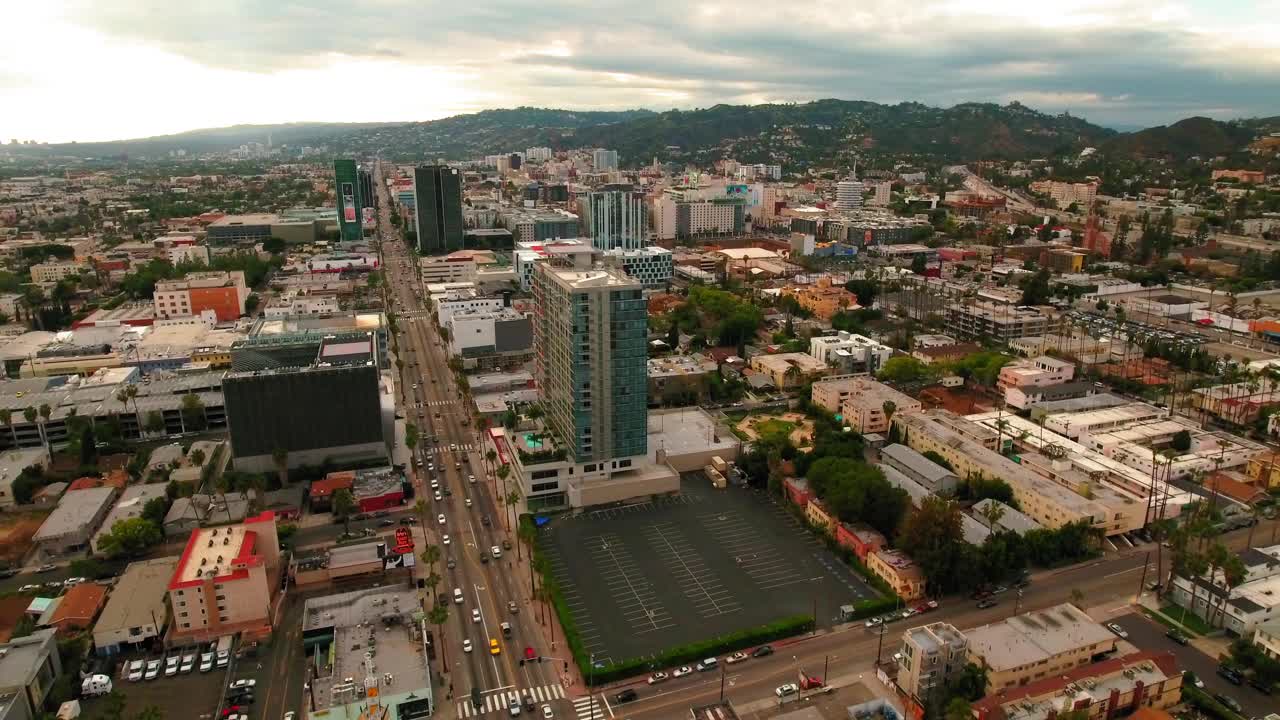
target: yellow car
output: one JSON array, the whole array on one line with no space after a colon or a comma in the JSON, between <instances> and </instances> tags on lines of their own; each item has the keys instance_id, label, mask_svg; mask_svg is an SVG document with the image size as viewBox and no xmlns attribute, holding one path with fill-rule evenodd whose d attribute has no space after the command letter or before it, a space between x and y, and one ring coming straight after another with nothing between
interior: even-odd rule
<instances>
[{"instance_id":1,"label":"yellow car","mask_svg":"<svg viewBox=\"0 0 1280 720\"><path fill-rule=\"evenodd\" d=\"M489 648L491 655L499 655L501 651L498 641L495 639L490 639L490 643Z\"/></svg>"}]
</instances>

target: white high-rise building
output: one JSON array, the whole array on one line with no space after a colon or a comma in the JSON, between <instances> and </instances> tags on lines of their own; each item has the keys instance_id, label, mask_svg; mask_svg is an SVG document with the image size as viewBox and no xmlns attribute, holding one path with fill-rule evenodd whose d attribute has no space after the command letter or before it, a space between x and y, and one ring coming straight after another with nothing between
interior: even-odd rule
<instances>
[{"instance_id":1,"label":"white high-rise building","mask_svg":"<svg viewBox=\"0 0 1280 720\"><path fill-rule=\"evenodd\" d=\"M851 179L841 181L837 183L836 201L835 208L842 211L860 209L863 204L863 198L864 186L862 182Z\"/></svg>"},{"instance_id":2,"label":"white high-rise building","mask_svg":"<svg viewBox=\"0 0 1280 720\"><path fill-rule=\"evenodd\" d=\"M593 166L596 171L609 171L618 169L618 154L616 150L611 150L600 148L593 151Z\"/></svg>"},{"instance_id":3,"label":"white high-rise building","mask_svg":"<svg viewBox=\"0 0 1280 720\"><path fill-rule=\"evenodd\" d=\"M891 192L892 184L889 180L876 183L873 187L874 195L871 204L878 206L886 206L890 204L891 200Z\"/></svg>"},{"instance_id":4,"label":"white high-rise building","mask_svg":"<svg viewBox=\"0 0 1280 720\"><path fill-rule=\"evenodd\" d=\"M590 236L595 247L602 250L622 249L633 250L644 246L648 237L648 212L643 193L613 190L588 193L579 197L579 212L586 235Z\"/></svg>"},{"instance_id":5,"label":"white high-rise building","mask_svg":"<svg viewBox=\"0 0 1280 720\"><path fill-rule=\"evenodd\" d=\"M550 160L553 154L551 149L547 147L530 147L525 152L525 156L528 161L533 162L545 162Z\"/></svg>"}]
</instances>

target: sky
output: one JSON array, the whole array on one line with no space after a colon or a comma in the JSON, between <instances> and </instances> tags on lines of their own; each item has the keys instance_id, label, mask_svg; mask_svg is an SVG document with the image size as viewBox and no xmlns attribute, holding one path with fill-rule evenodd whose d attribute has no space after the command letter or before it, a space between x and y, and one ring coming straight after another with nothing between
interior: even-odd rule
<instances>
[{"instance_id":1,"label":"sky","mask_svg":"<svg viewBox=\"0 0 1280 720\"><path fill-rule=\"evenodd\" d=\"M718 0L481 0L474 2L416 0L0 0L8 31L0 49L0 138L57 142L136 138L208 127L305 121L370 122L422 121L490 108L526 105L575 109L687 109L729 103L799 102L823 98L952 105L963 102L1019 102L1046 112L1066 112L1121 129L1164 124L1197 114L1222 119L1280 114L1280 0L1075 0L1051 4L1024 0L779 0L722 2Z\"/></svg>"}]
</instances>

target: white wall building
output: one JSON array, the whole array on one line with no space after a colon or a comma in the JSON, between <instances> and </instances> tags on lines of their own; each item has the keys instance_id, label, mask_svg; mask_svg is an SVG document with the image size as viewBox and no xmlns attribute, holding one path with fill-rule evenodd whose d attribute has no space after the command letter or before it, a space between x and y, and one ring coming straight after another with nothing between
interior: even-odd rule
<instances>
[{"instance_id":1,"label":"white wall building","mask_svg":"<svg viewBox=\"0 0 1280 720\"><path fill-rule=\"evenodd\" d=\"M810 339L809 354L826 365L841 368L843 373L856 372L875 373L894 353L894 349L868 337L840 330L836 335L826 336L817 336Z\"/></svg>"},{"instance_id":2,"label":"white wall building","mask_svg":"<svg viewBox=\"0 0 1280 720\"><path fill-rule=\"evenodd\" d=\"M836 189L836 199L835 206L837 210L843 211L856 210L861 208L863 204L864 185L860 181L853 179L838 181Z\"/></svg>"}]
</instances>

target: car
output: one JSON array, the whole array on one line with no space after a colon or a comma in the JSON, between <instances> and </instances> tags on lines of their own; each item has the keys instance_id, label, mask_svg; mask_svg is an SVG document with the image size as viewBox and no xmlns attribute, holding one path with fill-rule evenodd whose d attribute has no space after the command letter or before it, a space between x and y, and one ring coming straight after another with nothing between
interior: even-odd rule
<instances>
[{"instance_id":1,"label":"car","mask_svg":"<svg viewBox=\"0 0 1280 720\"><path fill-rule=\"evenodd\" d=\"M437 490L440 488L440 484L438 480L433 478L431 482L430 486L432 490Z\"/></svg>"},{"instance_id":2,"label":"car","mask_svg":"<svg viewBox=\"0 0 1280 720\"><path fill-rule=\"evenodd\" d=\"M995 607L999 603L993 598L988 597L979 601L976 606L979 609L985 609Z\"/></svg>"},{"instance_id":3,"label":"car","mask_svg":"<svg viewBox=\"0 0 1280 720\"><path fill-rule=\"evenodd\" d=\"M256 685L256 680L252 679L240 679L229 684L228 689L231 690L235 690L245 688L254 688Z\"/></svg>"},{"instance_id":4,"label":"car","mask_svg":"<svg viewBox=\"0 0 1280 720\"><path fill-rule=\"evenodd\" d=\"M179 671L182 674L188 674L195 670L196 662L196 656L192 654L182 656L180 664Z\"/></svg>"},{"instance_id":5,"label":"car","mask_svg":"<svg viewBox=\"0 0 1280 720\"><path fill-rule=\"evenodd\" d=\"M401 525L416 525L418 520L414 517L402 517L399 521Z\"/></svg>"},{"instance_id":6,"label":"car","mask_svg":"<svg viewBox=\"0 0 1280 720\"><path fill-rule=\"evenodd\" d=\"M283 716L282 720L296 720L297 717L295 711L288 711Z\"/></svg>"},{"instance_id":7,"label":"car","mask_svg":"<svg viewBox=\"0 0 1280 720\"><path fill-rule=\"evenodd\" d=\"M1177 644L1185 646L1189 644L1189 638L1175 629L1171 629L1164 634L1170 639Z\"/></svg>"},{"instance_id":8,"label":"car","mask_svg":"<svg viewBox=\"0 0 1280 720\"><path fill-rule=\"evenodd\" d=\"M686 676L691 674L695 671L689 666L681 666L673 671L671 675L674 678L678 678Z\"/></svg>"},{"instance_id":9,"label":"car","mask_svg":"<svg viewBox=\"0 0 1280 720\"><path fill-rule=\"evenodd\" d=\"M224 668L229 664L230 654L228 650L219 650L217 653L216 666L219 668Z\"/></svg>"},{"instance_id":10,"label":"car","mask_svg":"<svg viewBox=\"0 0 1280 720\"><path fill-rule=\"evenodd\" d=\"M1239 671L1229 666L1221 665L1217 669L1217 674L1231 683L1235 685L1241 685L1243 682L1243 677Z\"/></svg>"},{"instance_id":11,"label":"car","mask_svg":"<svg viewBox=\"0 0 1280 720\"><path fill-rule=\"evenodd\" d=\"M765 644L758 647L751 653L753 657L759 658L768 656L773 654L773 648L769 645Z\"/></svg>"},{"instance_id":12,"label":"car","mask_svg":"<svg viewBox=\"0 0 1280 720\"><path fill-rule=\"evenodd\" d=\"M67 579L62 582L62 586L66 588L70 588L88 581L86 577L72 577Z\"/></svg>"},{"instance_id":13,"label":"car","mask_svg":"<svg viewBox=\"0 0 1280 720\"><path fill-rule=\"evenodd\" d=\"M669 679L670 676L664 672L657 672L652 674L648 677L647 682L650 685L658 684Z\"/></svg>"},{"instance_id":14,"label":"car","mask_svg":"<svg viewBox=\"0 0 1280 720\"><path fill-rule=\"evenodd\" d=\"M470 639L464 639L462 644L463 650L466 654L472 652L473 647L472 643Z\"/></svg>"},{"instance_id":15,"label":"car","mask_svg":"<svg viewBox=\"0 0 1280 720\"><path fill-rule=\"evenodd\" d=\"M212 671L214 667L214 654L211 652L201 654L200 660L199 671L203 673Z\"/></svg>"},{"instance_id":16,"label":"car","mask_svg":"<svg viewBox=\"0 0 1280 720\"><path fill-rule=\"evenodd\" d=\"M488 563L489 559L489 554L487 550L482 550L480 554L480 559L481 563Z\"/></svg>"},{"instance_id":17,"label":"car","mask_svg":"<svg viewBox=\"0 0 1280 720\"><path fill-rule=\"evenodd\" d=\"M143 679L145 671L145 664L143 660L136 660L130 662L127 668L127 679L131 682L137 682Z\"/></svg>"},{"instance_id":18,"label":"car","mask_svg":"<svg viewBox=\"0 0 1280 720\"><path fill-rule=\"evenodd\" d=\"M223 709L222 714L222 718L229 718L237 715L242 711L247 712L248 708L244 706L233 704Z\"/></svg>"},{"instance_id":19,"label":"car","mask_svg":"<svg viewBox=\"0 0 1280 720\"><path fill-rule=\"evenodd\" d=\"M1248 685L1252 687L1262 694L1269 696L1273 694L1273 684L1267 682L1255 673L1248 678Z\"/></svg>"},{"instance_id":20,"label":"car","mask_svg":"<svg viewBox=\"0 0 1280 720\"><path fill-rule=\"evenodd\" d=\"M542 705L542 717L546 720L550 720L554 718L554 714L552 709L550 705Z\"/></svg>"},{"instance_id":21,"label":"car","mask_svg":"<svg viewBox=\"0 0 1280 720\"><path fill-rule=\"evenodd\" d=\"M433 493L433 498L435 502L443 502L443 496L441 492L437 490Z\"/></svg>"},{"instance_id":22,"label":"car","mask_svg":"<svg viewBox=\"0 0 1280 720\"><path fill-rule=\"evenodd\" d=\"M497 559L501 558L502 554L502 550L499 546L495 545L490 548L491 553L493 558Z\"/></svg>"},{"instance_id":23,"label":"car","mask_svg":"<svg viewBox=\"0 0 1280 720\"><path fill-rule=\"evenodd\" d=\"M491 638L489 642L489 651L491 655L501 655L501 650L500 645L496 639Z\"/></svg>"},{"instance_id":24,"label":"car","mask_svg":"<svg viewBox=\"0 0 1280 720\"><path fill-rule=\"evenodd\" d=\"M466 499L465 497L465 506L468 507L472 507L473 502L471 498L467 497Z\"/></svg>"},{"instance_id":25,"label":"car","mask_svg":"<svg viewBox=\"0 0 1280 720\"><path fill-rule=\"evenodd\" d=\"M1001 585L991 590L992 595L997 595L1002 594L1008 591L1009 589L1007 586Z\"/></svg>"},{"instance_id":26,"label":"car","mask_svg":"<svg viewBox=\"0 0 1280 720\"><path fill-rule=\"evenodd\" d=\"M1242 706L1233 698L1223 693L1215 693L1212 697L1225 707L1238 714L1243 711Z\"/></svg>"},{"instance_id":27,"label":"car","mask_svg":"<svg viewBox=\"0 0 1280 720\"><path fill-rule=\"evenodd\" d=\"M635 689L628 688L619 692L614 695L614 702L620 704L634 701L638 698L638 694Z\"/></svg>"},{"instance_id":28,"label":"car","mask_svg":"<svg viewBox=\"0 0 1280 720\"><path fill-rule=\"evenodd\" d=\"M518 614L519 610L518 604L514 601L509 601L507 604L508 611L512 614Z\"/></svg>"},{"instance_id":29,"label":"car","mask_svg":"<svg viewBox=\"0 0 1280 720\"><path fill-rule=\"evenodd\" d=\"M1184 683L1188 683L1198 688L1202 689L1205 687L1204 682L1192 671L1188 670L1183 672L1184 679Z\"/></svg>"},{"instance_id":30,"label":"car","mask_svg":"<svg viewBox=\"0 0 1280 720\"><path fill-rule=\"evenodd\" d=\"M908 619L916 614L915 608L908 608L904 610L900 614L902 619Z\"/></svg>"},{"instance_id":31,"label":"car","mask_svg":"<svg viewBox=\"0 0 1280 720\"><path fill-rule=\"evenodd\" d=\"M168 657L165 661L164 674L167 677L175 676L179 671L181 658L177 655Z\"/></svg>"},{"instance_id":32,"label":"car","mask_svg":"<svg viewBox=\"0 0 1280 720\"><path fill-rule=\"evenodd\" d=\"M446 564L447 568L451 570L456 568L456 562L454 558L448 557Z\"/></svg>"},{"instance_id":33,"label":"car","mask_svg":"<svg viewBox=\"0 0 1280 720\"><path fill-rule=\"evenodd\" d=\"M476 479L474 475L475 474L470 474L468 477L469 484L474 484L476 483Z\"/></svg>"},{"instance_id":34,"label":"car","mask_svg":"<svg viewBox=\"0 0 1280 720\"><path fill-rule=\"evenodd\" d=\"M379 526L385 527L392 526L396 524L394 520L387 518L379 520Z\"/></svg>"},{"instance_id":35,"label":"car","mask_svg":"<svg viewBox=\"0 0 1280 720\"><path fill-rule=\"evenodd\" d=\"M1106 626L1111 632L1122 638L1128 638L1128 633L1121 626L1116 623L1107 623Z\"/></svg>"},{"instance_id":36,"label":"car","mask_svg":"<svg viewBox=\"0 0 1280 720\"><path fill-rule=\"evenodd\" d=\"M459 588L455 588L453 594L455 604L463 605L464 599L463 591Z\"/></svg>"},{"instance_id":37,"label":"car","mask_svg":"<svg viewBox=\"0 0 1280 720\"><path fill-rule=\"evenodd\" d=\"M158 678L161 672L161 660L152 660L147 662L144 679L149 681Z\"/></svg>"},{"instance_id":38,"label":"car","mask_svg":"<svg viewBox=\"0 0 1280 720\"><path fill-rule=\"evenodd\" d=\"M442 525L446 524L446 516L443 514L439 514L437 520L438 518L438 524Z\"/></svg>"},{"instance_id":39,"label":"car","mask_svg":"<svg viewBox=\"0 0 1280 720\"><path fill-rule=\"evenodd\" d=\"M441 537L441 544L446 546L450 545L450 536L447 534L443 534Z\"/></svg>"},{"instance_id":40,"label":"car","mask_svg":"<svg viewBox=\"0 0 1280 720\"><path fill-rule=\"evenodd\" d=\"M488 515L481 516L481 522L483 526L488 527L491 525L491 520Z\"/></svg>"},{"instance_id":41,"label":"car","mask_svg":"<svg viewBox=\"0 0 1280 720\"><path fill-rule=\"evenodd\" d=\"M45 573L53 571L57 569L57 565L50 563L40 565L36 570L35 573Z\"/></svg>"},{"instance_id":42,"label":"car","mask_svg":"<svg viewBox=\"0 0 1280 720\"><path fill-rule=\"evenodd\" d=\"M736 664L747 660L750 656L743 652L735 652L727 657L725 660L726 664Z\"/></svg>"},{"instance_id":43,"label":"car","mask_svg":"<svg viewBox=\"0 0 1280 720\"><path fill-rule=\"evenodd\" d=\"M519 716L522 708L519 698L512 698L509 702L508 707L509 715L513 717Z\"/></svg>"},{"instance_id":44,"label":"car","mask_svg":"<svg viewBox=\"0 0 1280 720\"><path fill-rule=\"evenodd\" d=\"M18 574L19 570L15 568L4 568L0 570L0 579L5 579L13 577Z\"/></svg>"},{"instance_id":45,"label":"car","mask_svg":"<svg viewBox=\"0 0 1280 720\"><path fill-rule=\"evenodd\" d=\"M43 589L43 586L39 584L27 584L20 587L19 592L22 593L33 592L37 592Z\"/></svg>"},{"instance_id":46,"label":"car","mask_svg":"<svg viewBox=\"0 0 1280 720\"><path fill-rule=\"evenodd\" d=\"M779 698L783 698L798 694L799 690L799 686L794 683L786 683L786 684L779 686L775 689L775 695Z\"/></svg>"},{"instance_id":47,"label":"car","mask_svg":"<svg viewBox=\"0 0 1280 720\"><path fill-rule=\"evenodd\" d=\"M474 623L480 623L482 618L481 619L481 614L479 609L473 609L471 612L471 618Z\"/></svg>"}]
</instances>

